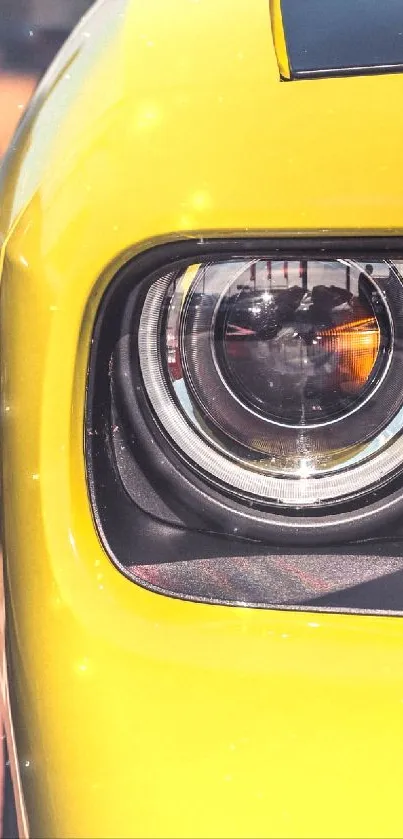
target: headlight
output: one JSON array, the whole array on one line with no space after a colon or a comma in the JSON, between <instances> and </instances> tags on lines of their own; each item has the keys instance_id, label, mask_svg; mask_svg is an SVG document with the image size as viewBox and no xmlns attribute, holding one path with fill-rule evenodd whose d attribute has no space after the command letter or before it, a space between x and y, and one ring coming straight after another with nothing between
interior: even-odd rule
<instances>
[{"instance_id":1,"label":"headlight","mask_svg":"<svg viewBox=\"0 0 403 839\"><path fill-rule=\"evenodd\" d=\"M138 343L141 372L152 409L178 452L207 478L232 491L278 505L310 505L348 497L390 477L402 455L401 442L390 445L402 425L402 358L395 348L395 319L403 315L403 291L399 277L392 271L382 284L355 263L311 261L295 277L292 265L285 274L283 265L263 259L194 264L158 279L148 291L139 321Z\"/></svg>"},{"instance_id":2,"label":"headlight","mask_svg":"<svg viewBox=\"0 0 403 839\"><path fill-rule=\"evenodd\" d=\"M268 243L227 240L165 246L136 258L122 271L105 295L94 335L87 405L87 455L90 491L98 527L113 556L126 568L134 568L133 553L141 532L141 563L150 568L156 564L238 554L232 540L241 538L270 546L270 556L283 544L301 550L306 545L339 544L397 533L403 507L403 284L398 253L369 251L370 240L362 240L355 254L350 240L327 242L325 248L308 241ZM337 583L330 565L324 590ZM219 538L230 541L212 546L208 540ZM243 541L243 557L251 555ZM198 544L191 548L191 532Z\"/></svg>"}]
</instances>

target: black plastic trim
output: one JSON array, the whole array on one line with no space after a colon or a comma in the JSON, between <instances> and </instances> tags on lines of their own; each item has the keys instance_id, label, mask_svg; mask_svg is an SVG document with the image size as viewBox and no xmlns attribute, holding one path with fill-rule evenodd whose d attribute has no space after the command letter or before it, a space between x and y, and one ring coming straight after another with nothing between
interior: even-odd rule
<instances>
[{"instance_id":1,"label":"black plastic trim","mask_svg":"<svg viewBox=\"0 0 403 839\"><path fill-rule=\"evenodd\" d=\"M328 0L281 0L281 14L287 51L292 79L311 79L332 76L340 77L358 75L403 73L403 7L400 0Z\"/></svg>"}]
</instances>

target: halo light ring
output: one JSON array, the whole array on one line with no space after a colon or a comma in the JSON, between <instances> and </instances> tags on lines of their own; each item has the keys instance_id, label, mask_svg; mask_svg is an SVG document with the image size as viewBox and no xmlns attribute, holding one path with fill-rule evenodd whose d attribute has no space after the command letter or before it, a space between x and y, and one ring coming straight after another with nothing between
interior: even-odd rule
<instances>
[{"instance_id":1,"label":"halo light ring","mask_svg":"<svg viewBox=\"0 0 403 839\"><path fill-rule=\"evenodd\" d=\"M270 499L291 506L304 506L351 495L385 480L401 468L403 457L403 441L398 435L403 425L403 409L399 411L395 439L377 455L372 456L371 460L355 466L343 473L314 478L279 478L267 475L261 475L247 468L246 464L232 461L228 456L214 450L189 424L173 401L162 371L158 352L160 313L165 296L171 280L171 274L154 282L146 297L139 325L138 342L141 371L148 396L158 419L181 454L203 472L234 490L264 499ZM352 486L353 474L356 480Z\"/></svg>"}]
</instances>

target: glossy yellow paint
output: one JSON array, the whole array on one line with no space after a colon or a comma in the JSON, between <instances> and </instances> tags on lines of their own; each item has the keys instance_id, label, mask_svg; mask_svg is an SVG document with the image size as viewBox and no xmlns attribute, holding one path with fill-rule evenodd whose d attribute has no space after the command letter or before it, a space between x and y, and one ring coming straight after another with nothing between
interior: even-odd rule
<instances>
[{"instance_id":1,"label":"glossy yellow paint","mask_svg":"<svg viewBox=\"0 0 403 839\"><path fill-rule=\"evenodd\" d=\"M290 79L290 68L287 48L283 24L281 5L281 0L270 0L270 6L273 40L278 62L280 74L282 79Z\"/></svg>"},{"instance_id":2,"label":"glossy yellow paint","mask_svg":"<svg viewBox=\"0 0 403 839\"><path fill-rule=\"evenodd\" d=\"M22 778L32 836L73 837L397 837L402 835L403 627L400 618L279 612L191 604L149 593L123 577L112 565L96 537L86 488L83 440L85 385L92 328L100 296L116 270L130 256L157 242L199 235L290 233L401 233L403 217L402 111L397 107L403 88L401 75L281 84L273 45L267 0L146 0L107 0L88 18L42 86L14 144L3 173L0 224L4 261L1 286L2 461L3 509L13 707Z\"/></svg>"}]
</instances>

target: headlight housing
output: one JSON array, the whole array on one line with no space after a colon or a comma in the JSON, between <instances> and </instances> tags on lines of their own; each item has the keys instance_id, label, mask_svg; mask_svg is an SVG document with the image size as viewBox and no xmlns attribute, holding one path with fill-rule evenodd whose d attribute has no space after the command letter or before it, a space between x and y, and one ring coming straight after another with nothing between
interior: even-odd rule
<instances>
[{"instance_id":1,"label":"headlight housing","mask_svg":"<svg viewBox=\"0 0 403 839\"><path fill-rule=\"evenodd\" d=\"M254 540L276 549L349 543L364 538L380 538L392 520L397 525L403 505L403 354L403 284L399 251L391 240L331 240L317 244L313 240L197 241L156 248L126 266L105 294L94 335L87 406L87 460L92 501L100 534L119 563L127 567L133 559L133 534L146 527L154 533L166 525L219 538ZM146 565L159 550L155 540L142 560ZM112 477L108 483L98 465L106 459ZM140 512L152 517L133 525Z\"/></svg>"}]
</instances>

